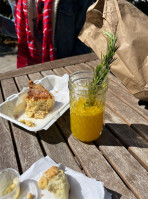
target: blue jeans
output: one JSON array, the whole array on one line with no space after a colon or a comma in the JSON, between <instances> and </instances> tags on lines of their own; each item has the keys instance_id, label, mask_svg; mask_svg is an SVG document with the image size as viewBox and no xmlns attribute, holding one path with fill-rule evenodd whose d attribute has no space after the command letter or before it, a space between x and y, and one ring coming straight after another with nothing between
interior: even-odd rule
<instances>
[{"instance_id":1,"label":"blue jeans","mask_svg":"<svg viewBox=\"0 0 148 199\"><path fill-rule=\"evenodd\" d=\"M54 43L56 51L56 58L63 58L65 57L77 55L89 53L91 50L83 43L78 39L78 35L84 24L86 17L86 12L88 8L91 4L93 4L94 0L60 0L57 11L56 26L55 30ZM8 0L10 4L12 10L13 20L11 20L1 15L0 16L0 33L2 33L11 37L16 38L18 38L17 37L14 24L14 13L15 1L12 3Z\"/></svg>"}]
</instances>

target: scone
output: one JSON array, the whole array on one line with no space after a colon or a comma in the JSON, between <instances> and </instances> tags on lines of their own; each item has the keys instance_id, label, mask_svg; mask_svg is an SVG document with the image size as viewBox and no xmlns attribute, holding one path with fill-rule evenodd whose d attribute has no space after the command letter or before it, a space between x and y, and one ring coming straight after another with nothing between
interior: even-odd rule
<instances>
[{"instance_id":1,"label":"scone","mask_svg":"<svg viewBox=\"0 0 148 199\"><path fill-rule=\"evenodd\" d=\"M55 103L55 99L53 95L46 89L41 85L39 84L35 84L31 79L29 82L29 89L26 98L27 107L25 113L29 119L30 118L40 119L44 118L49 111L54 105Z\"/></svg>"},{"instance_id":2,"label":"scone","mask_svg":"<svg viewBox=\"0 0 148 199\"><path fill-rule=\"evenodd\" d=\"M40 179L38 182L38 185L40 189L49 189L47 190L55 194L56 197L60 199L69 199L69 195L70 185L69 185L67 177L63 171L64 170L59 170L57 167L53 166L49 169L48 169Z\"/></svg>"}]
</instances>

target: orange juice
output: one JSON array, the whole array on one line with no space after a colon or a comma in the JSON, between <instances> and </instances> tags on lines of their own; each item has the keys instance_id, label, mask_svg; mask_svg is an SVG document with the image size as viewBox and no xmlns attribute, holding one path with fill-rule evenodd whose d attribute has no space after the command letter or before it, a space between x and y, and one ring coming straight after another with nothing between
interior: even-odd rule
<instances>
[{"instance_id":1,"label":"orange juice","mask_svg":"<svg viewBox=\"0 0 148 199\"><path fill-rule=\"evenodd\" d=\"M105 107L106 92L108 88L108 78L105 79L101 84L97 85L94 86L96 87L91 87L94 75L93 71L89 71L83 70L85 71L78 71L71 74L69 78L69 84L68 82L70 101L70 116L71 130L74 137L81 141L88 142L95 140L101 135L103 124L104 111Z\"/></svg>"},{"instance_id":2,"label":"orange juice","mask_svg":"<svg viewBox=\"0 0 148 199\"><path fill-rule=\"evenodd\" d=\"M97 139L100 135L102 131L103 122L104 110L104 104L101 104L98 100L98 104L97 102L92 106L85 106L86 102L86 99L84 98L79 98L77 101L73 102L71 102L70 109L70 113L71 129L73 136L82 141L88 142Z\"/></svg>"}]
</instances>

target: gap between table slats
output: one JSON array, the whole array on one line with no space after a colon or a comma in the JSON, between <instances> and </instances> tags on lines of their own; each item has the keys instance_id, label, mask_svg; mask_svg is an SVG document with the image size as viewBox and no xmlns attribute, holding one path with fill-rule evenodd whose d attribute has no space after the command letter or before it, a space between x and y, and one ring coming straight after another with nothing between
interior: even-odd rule
<instances>
[{"instance_id":1,"label":"gap between table slats","mask_svg":"<svg viewBox=\"0 0 148 199\"><path fill-rule=\"evenodd\" d=\"M97 140L95 141L97 145L103 154L113 167L136 196L137 198L142 199L147 199L148 192L148 188L147 183L148 179L147 172L139 163L121 144L110 132L110 131L105 128L104 127L101 137Z\"/></svg>"},{"instance_id":2,"label":"gap between table slats","mask_svg":"<svg viewBox=\"0 0 148 199\"><path fill-rule=\"evenodd\" d=\"M33 163L42 157L43 157L43 154L38 144L38 141L35 135L36 134L34 134L23 129L12 123L11 122L11 126L13 133L17 149L19 157L19 160L21 164L22 172L26 171ZM9 96L18 92L14 81L11 77L11 79L2 80L2 86L5 98L5 99ZM26 77L24 80L22 76L21 78L23 82L23 79L25 83L26 79ZM18 86L19 88L19 85Z\"/></svg>"},{"instance_id":3,"label":"gap between table slats","mask_svg":"<svg viewBox=\"0 0 148 199\"><path fill-rule=\"evenodd\" d=\"M55 71L56 71L56 70L55 69Z\"/></svg>"},{"instance_id":4,"label":"gap between table slats","mask_svg":"<svg viewBox=\"0 0 148 199\"><path fill-rule=\"evenodd\" d=\"M142 107L141 108L138 104L138 99L132 95L128 89L112 74L110 72L109 77L109 92L118 98L130 107L139 114L146 120L148 121L148 111ZM148 141L148 126L145 124L131 124L131 127L139 133L142 137ZM95 68L99 61L100 60L98 60L94 61L86 62L86 64L87 64L93 68ZM129 102L130 100L130 104Z\"/></svg>"},{"instance_id":5,"label":"gap between table slats","mask_svg":"<svg viewBox=\"0 0 148 199\"><path fill-rule=\"evenodd\" d=\"M0 128L1 126L0 135L0 153L1 151L0 158L0 169L11 168L12 168L20 172L21 170L17 162L15 154L16 150L15 146L15 142L12 141L12 135L13 137L11 130L11 126L10 128L9 122L1 117L0 120ZM2 91L2 87L1 85L0 98L0 103L4 102L3 101Z\"/></svg>"},{"instance_id":6,"label":"gap between table slats","mask_svg":"<svg viewBox=\"0 0 148 199\"><path fill-rule=\"evenodd\" d=\"M117 131L115 130L112 131L115 132L115 134L129 150L132 155L147 169L148 167L147 158L148 160L147 150L146 145L147 147L147 143L140 137L130 128L129 129L128 134L116 133ZM71 70L74 72L81 69L88 69L88 66L85 64L77 64L79 65L71 66L67 66L66 68L70 74ZM54 69L54 72L58 75L63 75L66 71L62 68L58 68L60 69ZM128 142L129 143L126 143L127 135L129 135ZM129 121L125 120L125 117L122 119L128 123L128 122ZM119 117L121 117L122 118L121 114L119 112ZM122 121L123 125L125 122ZM129 132L130 132L132 133L129 134ZM123 130L122 127L121 129ZM118 85L117 83L116 85Z\"/></svg>"},{"instance_id":7,"label":"gap between table slats","mask_svg":"<svg viewBox=\"0 0 148 199\"><path fill-rule=\"evenodd\" d=\"M49 155L52 159L58 163L62 163L67 166L71 168L80 172L81 172L81 170L71 152L64 139L61 135L59 130L56 126L55 124L51 126L47 131L43 130L39 132L38 131L39 138L44 149L47 155ZM33 81L43 78L43 76L54 74L53 71L49 70L51 71L45 71L40 74L40 73L29 74L29 78L33 80Z\"/></svg>"},{"instance_id":8,"label":"gap between table slats","mask_svg":"<svg viewBox=\"0 0 148 199\"><path fill-rule=\"evenodd\" d=\"M125 124L126 123L130 125L126 119L124 119L128 117L123 117L122 123L126 125L124 126L127 126L129 130L128 133L124 134L117 131L116 128L113 131L114 133L122 142L129 150L132 155L147 169L148 169L148 161L147 163L148 157L148 151L147 147L148 145L146 141L138 135L138 134ZM79 65L71 66L67 66L66 68L69 73L70 73L72 69L72 72L74 72L81 69L88 69L88 66L85 64L77 64ZM63 75L66 71L63 70L65 69L60 69L60 68L58 69L54 69L54 72L58 75ZM120 112L118 114L121 119L122 117L122 116ZM128 136L128 144L126 140ZM123 130L122 126L121 129L122 130ZM117 122L115 121L114 121L115 123ZM110 99L109 97L109 99L108 102ZM117 83L116 85L118 85ZM124 132L126 132L125 130ZM116 118L117 120L117 117ZM113 125L112 126L113 128Z\"/></svg>"},{"instance_id":9,"label":"gap between table slats","mask_svg":"<svg viewBox=\"0 0 148 199\"><path fill-rule=\"evenodd\" d=\"M146 153L147 155L146 150L145 153L144 153L143 149L142 151L140 154L139 151L141 149L137 150L136 149L136 153L133 152L135 152L135 148L134 147L130 147L129 150L135 155L135 157L136 155L139 160L140 161L142 160L138 158L140 157L143 153L146 157L147 160L147 158ZM73 73L75 70L79 70L80 69L79 64L77 68L76 66L72 68L73 67L68 66L70 67L66 67L67 70L68 68L68 72L72 72L70 70L71 68ZM135 143L137 142L134 143L136 146L145 147L146 142L145 144L143 139L143 142L138 143L140 142ZM133 135L137 135L134 131L133 132L131 128L130 130L132 131L132 135L135 134ZM144 165L147 169L147 165L144 164ZM138 154L139 152L138 157L137 155L137 152ZM84 70L84 66L83 64L83 68ZM130 141L128 144L130 145ZM144 149L144 151L145 150L147 149ZM129 126L128 128L130 128ZM144 157L143 159L145 159Z\"/></svg>"},{"instance_id":10,"label":"gap between table slats","mask_svg":"<svg viewBox=\"0 0 148 199\"><path fill-rule=\"evenodd\" d=\"M110 188L111 188L115 187L109 183L112 183L110 182L112 178L110 175L113 175L116 180L119 181L117 184L119 183L119 185L118 189L115 189L116 191L121 189L121 184L122 184L114 172L109 170L113 170L111 168L101 155L97 149L92 145L90 148L90 144L86 144L78 141L79 140L74 139L72 135L70 135L71 133L69 127L69 122L68 124L69 118L69 114L64 121L64 117L60 118L57 123L66 137L67 137L68 141L73 149L74 153L76 153L77 157L80 161L83 166L84 169L85 167L85 172L91 177L95 177L98 175L97 172L100 174L98 178L100 179L98 180L103 180L104 183L105 181L105 185ZM99 163L100 162L100 158L103 163L100 163L98 170L94 167L98 167L98 165L91 163L91 161L93 162L92 157L93 159L93 153L98 153L98 158L96 154L96 160L97 158ZM57 75L61 75L62 76L66 71L63 69L54 69L54 71ZM129 198L135 197L128 191L126 189L123 191L121 192L125 194L124 196L121 197L123 198L127 195L129 194ZM70 73L70 68L74 69L72 70L77 70L77 66L71 66L73 67L66 67ZM107 167L106 170L107 171L101 172L104 177L101 176L100 171L100 170L105 167ZM86 148L88 145L89 150L83 150L84 145ZM90 159L90 165L89 166L88 160L85 159ZM95 171L92 175L93 170L96 170L96 174ZM81 145L83 145L82 149L81 150ZM85 67L85 65L82 65L82 67ZM108 174L110 176L110 180L108 176ZM123 192L127 192L126 194ZM118 195L116 192L116 196ZM79 67L81 68L81 66L78 66ZM67 114L66 112L64 115ZM85 154L86 152L87 154L87 155ZM111 174L108 173L112 172L111 173ZM78 155L81 154L83 155ZM79 157L82 156L84 157ZM101 164L101 168L100 166ZM91 167L92 165L92 169ZM122 186L124 186L123 184ZM89 151L91 152L88 152ZM89 157L86 157L87 156Z\"/></svg>"},{"instance_id":11,"label":"gap between table slats","mask_svg":"<svg viewBox=\"0 0 148 199\"><path fill-rule=\"evenodd\" d=\"M54 68L58 68L64 66L71 65L77 63L88 62L86 61L95 60L99 58L94 54L96 53L90 53L88 54L81 55L65 58L60 59L53 61L47 62L39 64L33 65L23 68L16 70L9 71L4 73L0 73L0 80L14 77L18 77L22 75L26 75L30 73L33 73L43 71L54 69Z\"/></svg>"}]
</instances>

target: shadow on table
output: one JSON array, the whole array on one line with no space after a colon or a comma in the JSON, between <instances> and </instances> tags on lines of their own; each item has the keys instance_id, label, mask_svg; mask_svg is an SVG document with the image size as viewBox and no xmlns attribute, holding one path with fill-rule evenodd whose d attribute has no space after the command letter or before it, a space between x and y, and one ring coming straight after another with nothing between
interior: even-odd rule
<instances>
[{"instance_id":1,"label":"shadow on table","mask_svg":"<svg viewBox=\"0 0 148 199\"><path fill-rule=\"evenodd\" d=\"M58 128L54 123L48 130L43 130L38 132L39 138L40 139L43 141L47 142L45 143L53 144L57 144L61 142L65 142L65 141Z\"/></svg>"},{"instance_id":2,"label":"shadow on table","mask_svg":"<svg viewBox=\"0 0 148 199\"><path fill-rule=\"evenodd\" d=\"M117 192L112 190L105 187L108 192L112 194L112 199L119 199L123 196L121 194L117 193ZM106 197L107 196L103 197L106 198Z\"/></svg>"},{"instance_id":3,"label":"shadow on table","mask_svg":"<svg viewBox=\"0 0 148 199\"><path fill-rule=\"evenodd\" d=\"M111 123L106 123L106 124L103 128L102 134L101 134L100 138L95 141L96 142L98 146L104 145L105 146L119 146L124 145L126 148L131 147L135 147L144 148L148 147L148 142L147 144L146 139L148 139L148 125L140 124L132 124L131 127L125 124Z\"/></svg>"},{"instance_id":4,"label":"shadow on table","mask_svg":"<svg viewBox=\"0 0 148 199\"><path fill-rule=\"evenodd\" d=\"M129 126L126 124L110 123L106 123L103 129L101 136L95 142L98 146L102 145L107 146L119 146L123 145L127 148L133 146L131 147L136 147L143 148L148 147L148 143L145 141L148 141L148 125L142 124L131 124L133 125ZM19 128L23 130L25 132L37 137L39 141L43 141L50 144L57 144L61 142L68 142L65 140L68 140L69 136L71 136L69 113L69 109L63 116L58 119L56 123L51 126L48 130L44 130L37 132L39 133L30 132L20 127ZM14 124L17 128L18 128L18 126Z\"/></svg>"},{"instance_id":5,"label":"shadow on table","mask_svg":"<svg viewBox=\"0 0 148 199\"><path fill-rule=\"evenodd\" d=\"M47 143L52 144L56 144L62 142L68 142L65 140L69 140L68 139L71 134L70 125L70 121L69 110L67 110L47 131L44 130L39 132L39 136L41 140L45 141Z\"/></svg>"},{"instance_id":6,"label":"shadow on table","mask_svg":"<svg viewBox=\"0 0 148 199\"><path fill-rule=\"evenodd\" d=\"M38 132L32 132L25 129L15 124L12 124L16 127L23 131L22 133L31 134L29 135L37 137L38 141L43 141L50 144L57 144L61 142L65 142L56 125L54 124L47 130L42 130Z\"/></svg>"},{"instance_id":7,"label":"shadow on table","mask_svg":"<svg viewBox=\"0 0 148 199\"><path fill-rule=\"evenodd\" d=\"M36 137L42 146L41 141L43 141L49 144L57 144L61 142L65 142L71 134L70 127L69 114L69 110L62 114L65 116L61 116L49 129L45 130L38 131L37 133L29 131L15 124L13 124L13 125L26 133ZM66 140L65 138L66 136Z\"/></svg>"},{"instance_id":8,"label":"shadow on table","mask_svg":"<svg viewBox=\"0 0 148 199\"><path fill-rule=\"evenodd\" d=\"M139 100L138 103L139 106L143 106L145 108L143 109L148 109L148 101Z\"/></svg>"}]
</instances>

